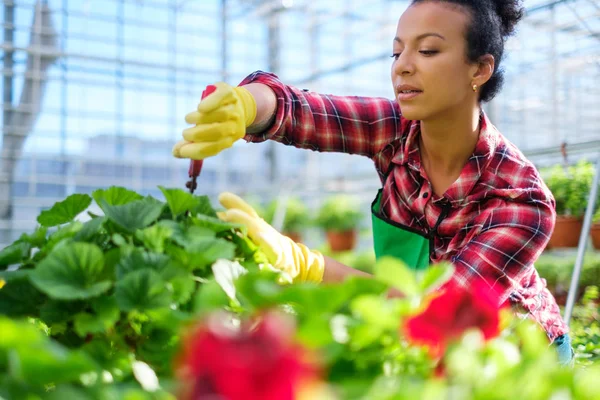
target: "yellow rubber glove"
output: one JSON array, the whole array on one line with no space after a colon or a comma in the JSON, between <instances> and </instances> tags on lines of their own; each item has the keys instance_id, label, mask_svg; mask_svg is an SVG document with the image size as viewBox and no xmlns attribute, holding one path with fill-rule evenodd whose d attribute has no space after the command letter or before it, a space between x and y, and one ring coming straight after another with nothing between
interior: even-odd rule
<instances>
[{"instance_id":1,"label":"yellow rubber glove","mask_svg":"<svg viewBox=\"0 0 600 400\"><path fill-rule=\"evenodd\" d=\"M248 90L243 87L233 87L223 82L207 87L203 98L195 111L186 115L185 119L187 123L196 125L183 131L183 140L177 143L172 150L173 155L178 158L187 158L199 160L215 155L232 146L234 142L244 137L247 127L253 123L256 117L256 102Z\"/></svg>"},{"instance_id":2,"label":"yellow rubber glove","mask_svg":"<svg viewBox=\"0 0 600 400\"><path fill-rule=\"evenodd\" d=\"M227 210L216 214L223 221L241 224L247 227L249 237L265 254L273 267L286 273L292 278L293 282L322 282L324 269L324 259L322 254L317 251L311 250L303 244L295 242L288 237L281 234L259 216L253 208L238 196L228 192L220 193L219 202Z\"/></svg>"}]
</instances>

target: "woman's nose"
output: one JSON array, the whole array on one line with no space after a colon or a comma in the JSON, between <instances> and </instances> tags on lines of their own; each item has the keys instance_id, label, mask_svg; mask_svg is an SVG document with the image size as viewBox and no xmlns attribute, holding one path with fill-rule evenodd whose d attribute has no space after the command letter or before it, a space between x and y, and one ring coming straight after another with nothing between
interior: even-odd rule
<instances>
[{"instance_id":1,"label":"woman's nose","mask_svg":"<svg viewBox=\"0 0 600 400\"><path fill-rule=\"evenodd\" d=\"M400 54L394 65L394 72L399 75L409 75L414 73L414 64L409 54L405 51Z\"/></svg>"}]
</instances>

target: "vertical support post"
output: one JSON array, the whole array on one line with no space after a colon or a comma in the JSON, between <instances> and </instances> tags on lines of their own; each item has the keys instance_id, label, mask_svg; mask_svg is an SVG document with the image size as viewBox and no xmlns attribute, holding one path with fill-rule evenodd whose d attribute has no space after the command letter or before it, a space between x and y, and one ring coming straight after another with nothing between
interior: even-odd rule
<instances>
[{"instance_id":1,"label":"vertical support post","mask_svg":"<svg viewBox=\"0 0 600 400\"><path fill-rule=\"evenodd\" d=\"M11 1L4 4L4 44L9 47L4 51L3 60L3 67L5 72L3 78L3 102L4 106L3 115L3 132L5 136L10 133L11 135L11 121L13 93L14 89L13 84L13 77L14 73L13 69L14 63L14 52L12 48L14 45L14 5Z\"/></svg>"},{"instance_id":2,"label":"vertical support post","mask_svg":"<svg viewBox=\"0 0 600 400\"><path fill-rule=\"evenodd\" d=\"M9 136L15 134L12 123L14 86L13 82L14 70L14 53L13 49L14 43L14 4L11 2L5 2L4 7L4 45L7 46L3 55L3 67L4 71L3 80L3 126L2 141L0 147L0 185L3 189L0 193L0 224L7 222L5 226L0 225L0 245L10 243L12 236L12 222L13 210L12 205L13 187L12 183L13 175L10 167L11 163L4 159L12 156L8 149Z\"/></svg>"},{"instance_id":3,"label":"vertical support post","mask_svg":"<svg viewBox=\"0 0 600 400\"><path fill-rule=\"evenodd\" d=\"M556 145L560 144L558 120L558 81L557 46L557 42L556 38L557 34L556 23L557 23L556 14L556 8L553 4L550 9L552 26L551 35L551 92L552 110L550 118L551 120L551 131L554 144Z\"/></svg>"},{"instance_id":4,"label":"vertical support post","mask_svg":"<svg viewBox=\"0 0 600 400\"><path fill-rule=\"evenodd\" d=\"M117 27L117 55L118 63L116 71L116 116L115 120L116 124L116 143L115 154L120 160L124 155L124 147L125 145L123 136L124 134L124 51L125 53L124 44L124 38L125 0L120 0L118 4Z\"/></svg>"},{"instance_id":5,"label":"vertical support post","mask_svg":"<svg viewBox=\"0 0 600 400\"><path fill-rule=\"evenodd\" d=\"M308 26L309 44L310 48L309 53L309 59L310 77L316 77L318 73L319 61L319 39L318 41L319 27L317 13L314 8L313 3L309 3L306 10L306 20L309 21ZM305 187L310 191L318 192L319 184L319 162L320 158L318 153L314 152L307 152L306 174ZM316 84L316 82L312 81L307 83L312 86Z\"/></svg>"},{"instance_id":6,"label":"vertical support post","mask_svg":"<svg viewBox=\"0 0 600 400\"><path fill-rule=\"evenodd\" d=\"M267 16L268 30L268 68L270 72L278 74L280 70L280 25L279 6L275 4ZM278 165L276 143L269 140L267 152L267 159L269 166L269 178L272 185L277 185L279 177L277 166Z\"/></svg>"},{"instance_id":7,"label":"vertical support post","mask_svg":"<svg viewBox=\"0 0 600 400\"><path fill-rule=\"evenodd\" d=\"M168 37L169 69L169 93L170 99L169 104L169 129L172 134L175 135L177 124L177 76L178 74L176 62L177 52L177 21L179 8L176 0L170 0L168 8ZM174 158L170 158L168 164L170 175L175 177Z\"/></svg>"},{"instance_id":8,"label":"vertical support post","mask_svg":"<svg viewBox=\"0 0 600 400\"><path fill-rule=\"evenodd\" d=\"M228 9L229 4L227 0L220 0L220 35L221 33L220 46L221 55L220 62L221 66L220 71L221 80L227 83L229 78L228 69L228 33L229 25L228 20L229 16ZM230 186L231 182L229 181L231 165L231 151L224 151L219 154L219 156L209 160L208 162L219 163L219 167L215 169L215 185L211 185L210 189L215 195L224 190L233 190ZM205 161L205 169L206 167L206 159Z\"/></svg>"},{"instance_id":9,"label":"vertical support post","mask_svg":"<svg viewBox=\"0 0 600 400\"><path fill-rule=\"evenodd\" d=\"M583 263L593 215L597 197L598 187L600 179L600 154L599 154L596 161L596 168L594 177L588 200L583 226L580 236L576 261L572 276L565 310L564 319L567 325L569 324L571 318L579 283L580 276Z\"/></svg>"},{"instance_id":10,"label":"vertical support post","mask_svg":"<svg viewBox=\"0 0 600 400\"><path fill-rule=\"evenodd\" d=\"M9 152L9 147L7 144L9 136L16 134L15 130L12 124L14 85L14 53L13 49L14 43L14 2L5 2L4 7L4 44L9 47L4 51L3 60L3 68L5 72L3 78L3 102L4 106L3 115L3 138L0 156L3 158L12 156ZM7 167L10 163L6 162L2 162L0 172L0 180L6 180L6 184L1 185L7 189L4 193L0 193L0 210L4 210L0 215L0 219L12 220L12 175ZM11 235L10 224L0 237L0 243L8 243Z\"/></svg>"},{"instance_id":11,"label":"vertical support post","mask_svg":"<svg viewBox=\"0 0 600 400\"><path fill-rule=\"evenodd\" d=\"M68 95L68 61L66 57L60 61L61 77L61 96L60 131L60 164L62 168L61 173L68 181L71 180L66 178L68 173L69 173L67 159L67 141ZM60 49L63 54L65 53L65 46L67 41L68 31L68 0L62 0L62 12ZM76 187L72 187L74 193L76 191ZM66 194L70 194L68 190Z\"/></svg>"}]
</instances>

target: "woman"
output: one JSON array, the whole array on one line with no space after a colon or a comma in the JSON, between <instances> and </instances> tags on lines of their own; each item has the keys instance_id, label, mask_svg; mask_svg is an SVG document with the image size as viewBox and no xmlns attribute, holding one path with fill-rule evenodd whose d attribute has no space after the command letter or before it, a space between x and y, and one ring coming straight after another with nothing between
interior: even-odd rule
<instances>
[{"instance_id":1,"label":"woman","mask_svg":"<svg viewBox=\"0 0 600 400\"><path fill-rule=\"evenodd\" d=\"M535 168L518 149L499 133L482 110L481 103L491 100L501 88L504 73L499 69L507 39L524 13L518 0L414 0L399 20L393 44L391 78L396 99L333 96L313 93L285 85L275 75L259 72L252 73L236 89L221 82L209 88L210 95L185 120L196 125L184 131L184 140L174 147L175 156L201 159L216 154L242 137L253 143L270 139L305 149L342 152L367 156L373 160L383 185L372 205L374 242L377 256L390 255L400 258L416 270L441 261L452 261L456 271L450 284L468 287L473 279L483 278L502 293L500 302L507 300L524 308L545 330L550 340L558 345L561 362L570 362L572 355L568 331L555 300L534 268L534 263L548 242L555 220L554 199ZM277 267L288 272L297 280L334 281L359 272L326 258L278 234L240 200L226 193L220 199L228 211L221 218L247 224L254 239L270 252Z\"/></svg>"}]
</instances>

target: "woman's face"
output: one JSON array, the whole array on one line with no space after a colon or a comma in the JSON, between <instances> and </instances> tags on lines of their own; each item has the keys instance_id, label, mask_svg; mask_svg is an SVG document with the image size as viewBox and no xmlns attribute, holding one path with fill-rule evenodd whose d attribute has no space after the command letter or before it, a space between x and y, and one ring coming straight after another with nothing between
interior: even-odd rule
<instances>
[{"instance_id":1,"label":"woman's face","mask_svg":"<svg viewBox=\"0 0 600 400\"><path fill-rule=\"evenodd\" d=\"M394 59L391 70L391 76L396 98L399 103L404 117L411 120L423 120L439 118L450 114L457 108L477 104L477 95L472 88L479 64L472 64L467 61L467 54L465 34L470 18L466 12L459 7L435 1L414 4L405 11L399 20L393 46Z\"/></svg>"}]
</instances>

